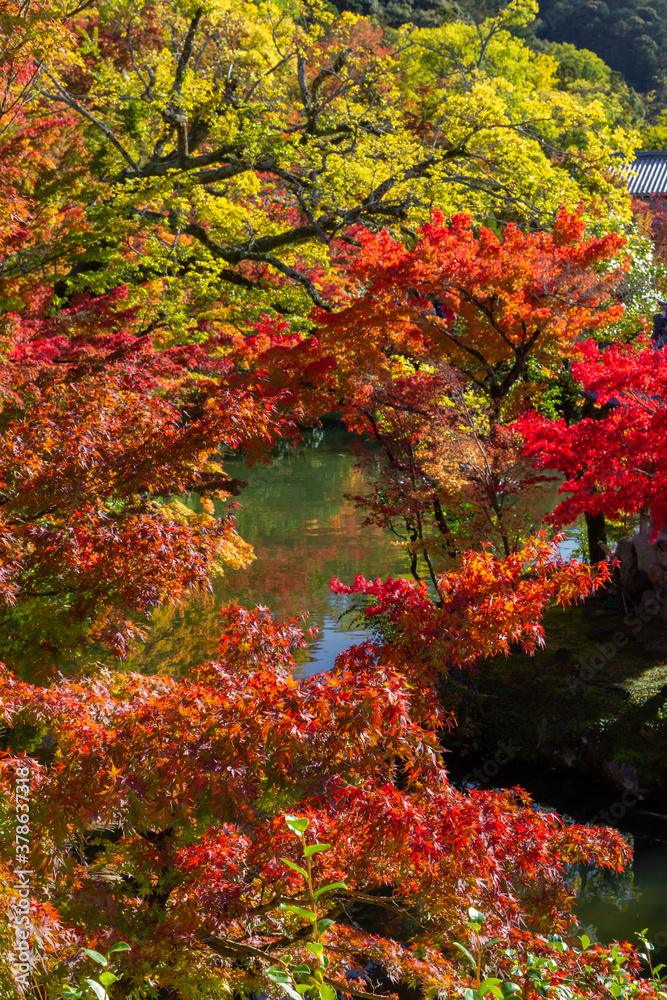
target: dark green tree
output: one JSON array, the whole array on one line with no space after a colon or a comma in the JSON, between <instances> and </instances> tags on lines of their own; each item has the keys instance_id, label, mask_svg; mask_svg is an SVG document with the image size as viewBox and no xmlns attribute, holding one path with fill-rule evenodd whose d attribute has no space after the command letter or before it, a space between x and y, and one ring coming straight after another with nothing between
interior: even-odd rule
<instances>
[{"instance_id":1,"label":"dark green tree","mask_svg":"<svg viewBox=\"0 0 667 1000\"><path fill-rule=\"evenodd\" d=\"M612 69L622 74L628 84L641 92L648 92L654 87L663 67L665 51L667 47L667 0L574 0L540 0L540 16L535 28L537 37L551 41L568 43L591 50L601 57Z\"/></svg>"}]
</instances>

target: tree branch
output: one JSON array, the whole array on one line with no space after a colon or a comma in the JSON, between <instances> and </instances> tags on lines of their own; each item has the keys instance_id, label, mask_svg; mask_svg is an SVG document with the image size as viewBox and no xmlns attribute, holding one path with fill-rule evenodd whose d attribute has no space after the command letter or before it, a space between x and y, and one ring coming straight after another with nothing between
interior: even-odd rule
<instances>
[{"instance_id":1,"label":"tree branch","mask_svg":"<svg viewBox=\"0 0 667 1000\"><path fill-rule=\"evenodd\" d=\"M194 40L203 12L203 8L199 7L196 11L191 21L183 46L177 67L172 92L175 95L180 95L184 74L191 56Z\"/></svg>"},{"instance_id":2,"label":"tree branch","mask_svg":"<svg viewBox=\"0 0 667 1000\"><path fill-rule=\"evenodd\" d=\"M101 131L116 149L136 174L140 174L140 169L132 157L125 149L107 125L98 119L91 113L63 88L57 79L44 68L44 73L56 88L58 94L51 94L38 87L37 91L49 100L62 102L74 110Z\"/></svg>"}]
</instances>

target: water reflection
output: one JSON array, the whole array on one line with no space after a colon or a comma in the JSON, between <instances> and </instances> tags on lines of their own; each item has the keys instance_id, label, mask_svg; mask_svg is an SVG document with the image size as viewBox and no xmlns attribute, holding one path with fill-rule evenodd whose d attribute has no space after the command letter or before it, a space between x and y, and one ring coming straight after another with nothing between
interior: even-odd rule
<instances>
[{"instance_id":1,"label":"water reflection","mask_svg":"<svg viewBox=\"0 0 667 1000\"><path fill-rule=\"evenodd\" d=\"M655 946L654 958L656 963L667 962L667 911L666 898L667 876L667 855L664 842L649 842L638 840L634 844L633 865L627 872L616 874L595 869L583 869L578 898L577 913L580 923L590 936L607 943L613 940L628 940L636 944L635 932L648 927L648 939L653 941Z\"/></svg>"},{"instance_id":2,"label":"water reflection","mask_svg":"<svg viewBox=\"0 0 667 1000\"><path fill-rule=\"evenodd\" d=\"M275 453L273 465L248 468L236 457L225 463L231 475L250 482L240 498L242 509L238 513L239 534L255 548L256 560L246 570L230 570L214 583L213 594L192 598L183 608L164 608L155 616L155 628L147 645L127 664L130 669L152 672L179 673L190 665L215 657L217 629L216 615L220 606L235 600L247 607L266 604L279 618L309 612L308 625L316 625L321 631L298 661L304 674L330 668L337 654L365 636L354 616L345 614L352 599L328 593L329 580L336 575L346 583L359 573L370 578L406 575L407 562L390 535L373 526L362 527L363 514L342 498L345 493L364 493L364 475L354 469L353 436L338 426L307 432L300 446L284 446Z\"/></svg>"}]
</instances>

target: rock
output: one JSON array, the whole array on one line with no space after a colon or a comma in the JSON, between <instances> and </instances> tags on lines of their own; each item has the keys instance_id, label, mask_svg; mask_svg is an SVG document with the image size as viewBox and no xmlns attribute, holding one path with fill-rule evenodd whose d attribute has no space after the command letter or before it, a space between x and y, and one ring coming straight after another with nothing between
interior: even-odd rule
<instances>
[{"instance_id":1,"label":"rock","mask_svg":"<svg viewBox=\"0 0 667 1000\"><path fill-rule=\"evenodd\" d=\"M620 561L619 580L624 593L633 603L637 603L653 617L661 617L667 620L667 551L656 543L667 541L664 531L658 532L654 541L650 532L640 531L631 538L622 540L617 546L615 557Z\"/></svg>"},{"instance_id":2,"label":"rock","mask_svg":"<svg viewBox=\"0 0 667 1000\"><path fill-rule=\"evenodd\" d=\"M604 759L602 766L603 772L607 778L611 780L616 787L635 794L639 793L639 784L636 769L630 763Z\"/></svg>"}]
</instances>

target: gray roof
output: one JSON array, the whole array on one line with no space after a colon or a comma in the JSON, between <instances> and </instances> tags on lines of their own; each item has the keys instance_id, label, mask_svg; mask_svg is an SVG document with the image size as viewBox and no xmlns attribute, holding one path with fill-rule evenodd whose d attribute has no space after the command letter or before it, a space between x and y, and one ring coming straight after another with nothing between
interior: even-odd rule
<instances>
[{"instance_id":1,"label":"gray roof","mask_svg":"<svg viewBox=\"0 0 667 1000\"><path fill-rule=\"evenodd\" d=\"M629 165L629 169L635 176L628 176L628 190L630 194L638 196L661 194L667 194L667 151L648 151L636 153L636 159Z\"/></svg>"}]
</instances>

